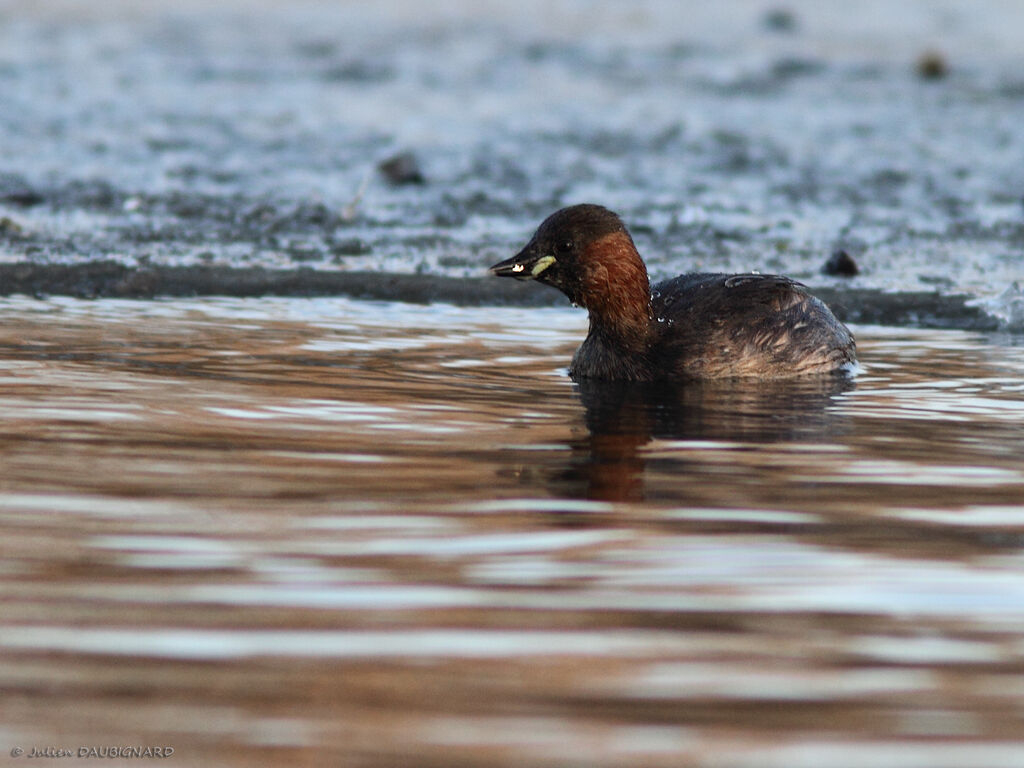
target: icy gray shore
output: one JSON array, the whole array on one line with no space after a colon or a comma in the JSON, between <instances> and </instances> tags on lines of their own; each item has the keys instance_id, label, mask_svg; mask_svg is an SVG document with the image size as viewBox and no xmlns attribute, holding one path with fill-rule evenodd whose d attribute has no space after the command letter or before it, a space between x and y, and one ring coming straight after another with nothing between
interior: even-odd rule
<instances>
[{"instance_id":1,"label":"icy gray shore","mask_svg":"<svg viewBox=\"0 0 1024 768\"><path fill-rule=\"evenodd\" d=\"M1020 329L1024 296L1012 285L1024 272L1024 6L1009 2L902 2L857 4L736 2L710 8L705 3L442 3L424 11L419 4L288 4L110 3L88 9L72 3L7 2L0 6L0 243L0 291L146 296L223 293L344 293L402 300L513 301L472 278L523 242L543 216L566 203L598 201L623 214L656 278L692 270L782 272L824 290L845 306L886 305L881 322L920 322L940 316L943 325ZM860 267L854 278L824 276L820 269L836 248L844 248ZM127 272L114 283L89 281L110 263ZM406 168L379 164L407 152Z\"/></svg>"}]
</instances>

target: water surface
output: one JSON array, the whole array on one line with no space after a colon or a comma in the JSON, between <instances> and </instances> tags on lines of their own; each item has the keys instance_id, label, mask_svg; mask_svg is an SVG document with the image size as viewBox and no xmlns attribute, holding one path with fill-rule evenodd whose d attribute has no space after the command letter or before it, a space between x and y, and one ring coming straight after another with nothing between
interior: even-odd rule
<instances>
[{"instance_id":1,"label":"water surface","mask_svg":"<svg viewBox=\"0 0 1024 768\"><path fill-rule=\"evenodd\" d=\"M556 309L422 307L332 299L199 300L185 303L8 299L0 332L0 686L4 747L171 744L178 764L810 766L1012 766L1024 755L1024 351L1012 337L874 327L856 328L864 369L854 380L701 385L658 391L572 385L564 369L586 326L582 312Z\"/></svg>"}]
</instances>

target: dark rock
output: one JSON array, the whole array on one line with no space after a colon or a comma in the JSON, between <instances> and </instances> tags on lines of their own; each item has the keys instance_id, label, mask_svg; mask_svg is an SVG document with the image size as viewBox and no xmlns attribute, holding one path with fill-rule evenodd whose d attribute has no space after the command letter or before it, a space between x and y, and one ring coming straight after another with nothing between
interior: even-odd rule
<instances>
[{"instance_id":1,"label":"dark rock","mask_svg":"<svg viewBox=\"0 0 1024 768\"><path fill-rule=\"evenodd\" d=\"M390 183L395 185L418 184L423 184L426 180L421 170L416 156L411 152L402 152L382 161L378 165L378 169Z\"/></svg>"},{"instance_id":2,"label":"dark rock","mask_svg":"<svg viewBox=\"0 0 1024 768\"><path fill-rule=\"evenodd\" d=\"M43 195L28 184L26 180L20 175L7 173L0 173L0 203L7 203L23 207L30 207L43 203L45 199Z\"/></svg>"},{"instance_id":3,"label":"dark rock","mask_svg":"<svg viewBox=\"0 0 1024 768\"><path fill-rule=\"evenodd\" d=\"M825 274L834 276L851 277L859 274L859 269L853 257L845 250L837 248L823 266L821 271Z\"/></svg>"},{"instance_id":4,"label":"dark rock","mask_svg":"<svg viewBox=\"0 0 1024 768\"><path fill-rule=\"evenodd\" d=\"M917 59L916 69L918 76L927 80L934 80L941 79L947 76L949 72L949 66L947 60L943 54L937 51L926 51Z\"/></svg>"}]
</instances>

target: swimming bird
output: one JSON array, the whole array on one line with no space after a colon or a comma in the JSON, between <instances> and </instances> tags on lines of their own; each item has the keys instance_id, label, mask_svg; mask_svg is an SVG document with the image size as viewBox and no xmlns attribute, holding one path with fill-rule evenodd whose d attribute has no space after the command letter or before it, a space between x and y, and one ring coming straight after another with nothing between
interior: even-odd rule
<instances>
[{"instance_id":1,"label":"swimming bird","mask_svg":"<svg viewBox=\"0 0 1024 768\"><path fill-rule=\"evenodd\" d=\"M647 269L619 215L599 205L581 204L561 209L549 216L519 253L489 268L493 275L541 282L561 290L573 304L589 310L589 333L573 357L569 370L570 377L624 381L659 381L750 377L777 379L850 370L857 361L854 336L804 285L782 275L689 273L650 285Z\"/></svg>"}]
</instances>

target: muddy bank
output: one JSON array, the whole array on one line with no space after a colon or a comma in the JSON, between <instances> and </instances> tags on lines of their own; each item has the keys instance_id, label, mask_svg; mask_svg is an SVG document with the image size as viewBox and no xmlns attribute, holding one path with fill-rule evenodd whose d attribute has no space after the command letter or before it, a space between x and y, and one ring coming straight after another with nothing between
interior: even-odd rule
<instances>
[{"instance_id":1,"label":"muddy bank","mask_svg":"<svg viewBox=\"0 0 1024 768\"><path fill-rule=\"evenodd\" d=\"M420 303L445 303L467 306L562 306L566 300L555 290L542 286L484 277L457 278L440 275L410 275L364 272L317 271L312 269L272 270L261 268L199 267L163 267L131 268L110 260L76 265L0 264L0 295L21 294L40 297L53 294L87 298L163 298L209 296L253 297L266 296L342 296L360 299ZM822 287L813 291L830 305L841 319L850 323L896 325L969 330L995 330L1001 328L1000 320L971 305L971 296L923 292L886 293L870 289L841 289Z\"/></svg>"},{"instance_id":2,"label":"muddy bank","mask_svg":"<svg viewBox=\"0 0 1024 768\"><path fill-rule=\"evenodd\" d=\"M462 281L517 250L546 215L566 204L596 201L621 213L656 279L693 271L782 273L836 295L836 304L873 321L1024 329L1024 295L1011 287L1024 276L1024 5L1006 2L871 2L853 7L796 0L780 5L744 0L719 7L695 1L594 6L561 1L488 6L456 1L425 12L419 4L233 3L63 4L8 0L0 9L0 263L9 264L0 291L87 295L308 294L341 293L411 301L507 302L517 289ZM850 254L858 267L853 277L826 277L820 269L837 249ZM965 307L970 296L996 321ZM525 291L523 302L557 301Z\"/></svg>"}]
</instances>

